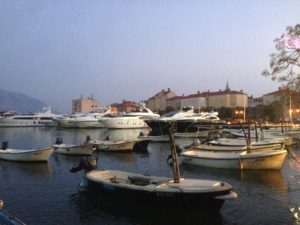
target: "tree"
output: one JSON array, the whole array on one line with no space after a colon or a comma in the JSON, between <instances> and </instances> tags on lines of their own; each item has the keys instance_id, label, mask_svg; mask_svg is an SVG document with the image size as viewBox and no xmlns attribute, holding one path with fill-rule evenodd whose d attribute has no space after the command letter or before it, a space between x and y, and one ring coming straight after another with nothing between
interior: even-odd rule
<instances>
[{"instance_id":1,"label":"tree","mask_svg":"<svg viewBox=\"0 0 300 225\"><path fill-rule=\"evenodd\" d=\"M270 55L271 58L270 63L270 70L267 69L262 72L262 76L271 77L272 80L276 80L283 83L283 87L285 87L292 92L296 92L300 91L300 24L293 26L288 26L285 33L281 35L281 37L274 40L277 52Z\"/></svg>"}]
</instances>

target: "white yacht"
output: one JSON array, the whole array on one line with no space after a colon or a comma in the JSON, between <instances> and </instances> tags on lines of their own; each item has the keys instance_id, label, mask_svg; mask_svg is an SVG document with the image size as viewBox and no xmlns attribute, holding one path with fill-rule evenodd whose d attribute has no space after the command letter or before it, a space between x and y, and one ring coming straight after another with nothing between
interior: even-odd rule
<instances>
[{"instance_id":1,"label":"white yacht","mask_svg":"<svg viewBox=\"0 0 300 225\"><path fill-rule=\"evenodd\" d=\"M53 118L53 122L54 120L56 122L58 127L67 128L106 128L100 120L103 116L110 115L111 115L113 109L109 108L104 112L102 113L97 112L89 113L77 113L67 116L61 116Z\"/></svg>"},{"instance_id":2,"label":"white yacht","mask_svg":"<svg viewBox=\"0 0 300 225\"><path fill-rule=\"evenodd\" d=\"M76 113L69 116L64 116L53 118L53 119L57 124L58 127L67 128L102 128L106 127L98 120L104 115L106 114L102 113L90 113L84 114L80 113Z\"/></svg>"},{"instance_id":3,"label":"white yacht","mask_svg":"<svg viewBox=\"0 0 300 225\"><path fill-rule=\"evenodd\" d=\"M173 111L168 113L164 115L158 119L154 119L144 120L151 129L153 135L163 135L167 134L169 129L172 128L176 130L176 132L180 133L195 132L205 131L213 129L218 129L218 127L227 123L220 119L217 112L209 112L195 113L193 107L185 107L178 111Z\"/></svg>"},{"instance_id":4,"label":"white yacht","mask_svg":"<svg viewBox=\"0 0 300 225\"><path fill-rule=\"evenodd\" d=\"M52 107L45 107L42 112L24 114L8 113L4 113L0 118L0 127L38 127L45 126L48 124L52 123L52 118L53 118L59 115L57 115L52 113L51 108Z\"/></svg>"},{"instance_id":5,"label":"white yacht","mask_svg":"<svg viewBox=\"0 0 300 225\"><path fill-rule=\"evenodd\" d=\"M124 114L125 115L117 116L110 116L112 115L103 116L100 120L106 127L110 129L137 128L147 128L148 126L144 121L144 120L149 119L159 118L161 116L158 114L154 113L148 108L143 104L142 104L139 109L138 111L129 112Z\"/></svg>"}]
</instances>

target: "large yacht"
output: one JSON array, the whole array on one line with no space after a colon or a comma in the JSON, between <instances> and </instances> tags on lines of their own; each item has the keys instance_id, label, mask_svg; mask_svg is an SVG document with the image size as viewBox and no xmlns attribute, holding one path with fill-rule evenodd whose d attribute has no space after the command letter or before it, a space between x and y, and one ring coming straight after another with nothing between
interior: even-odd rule
<instances>
[{"instance_id":1,"label":"large yacht","mask_svg":"<svg viewBox=\"0 0 300 225\"><path fill-rule=\"evenodd\" d=\"M143 104L142 104L139 109L139 110L131 112L129 112L119 116L113 116L111 115L103 116L100 120L107 128L112 129L134 128L146 128L148 127L144 120L149 119L159 118L161 116L158 114L154 113L148 108Z\"/></svg>"},{"instance_id":2,"label":"large yacht","mask_svg":"<svg viewBox=\"0 0 300 225\"><path fill-rule=\"evenodd\" d=\"M151 135L164 135L168 133L168 129L172 128L176 132L182 133L191 132L197 132L212 129L217 129L226 123L217 116L219 114L216 112L207 112L195 113L193 107L185 107L178 111L174 111L164 114L161 118L157 119L152 119L144 120L151 129Z\"/></svg>"},{"instance_id":3,"label":"large yacht","mask_svg":"<svg viewBox=\"0 0 300 225\"><path fill-rule=\"evenodd\" d=\"M18 114L10 112L5 113L4 112L0 118L0 127L32 127L45 126L48 124L52 123L52 118L53 118L59 115L57 115L52 113L51 108L52 107L45 107L42 112L23 114Z\"/></svg>"},{"instance_id":4,"label":"large yacht","mask_svg":"<svg viewBox=\"0 0 300 225\"><path fill-rule=\"evenodd\" d=\"M73 114L69 116L64 116L53 118L53 119L57 124L58 127L67 128L104 128L105 126L100 121L101 117L102 117L107 114L109 114L108 110L107 112L103 113L79 113Z\"/></svg>"}]
</instances>

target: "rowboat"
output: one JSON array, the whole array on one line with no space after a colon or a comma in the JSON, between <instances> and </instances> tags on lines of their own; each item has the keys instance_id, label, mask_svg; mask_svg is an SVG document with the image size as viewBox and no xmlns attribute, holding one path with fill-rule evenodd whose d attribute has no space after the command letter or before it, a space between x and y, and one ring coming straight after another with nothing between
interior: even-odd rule
<instances>
[{"instance_id":1,"label":"rowboat","mask_svg":"<svg viewBox=\"0 0 300 225\"><path fill-rule=\"evenodd\" d=\"M77 172L81 170L85 171L82 182L80 184L81 189L85 190L98 197L103 200L103 196L111 200L118 199L127 202L134 203L140 207L155 206L165 207L165 209L176 208L181 210L186 209L200 211L218 212L221 208L226 200L232 200L237 198L237 194L233 191L233 187L229 184L223 181L195 179L188 179L180 177L180 173L177 161L173 136L169 130L170 134L171 150L174 161L173 171L174 178L155 176L116 170L101 170L97 169L97 164L96 160L86 158L82 159L78 167L71 168L70 172Z\"/></svg>"},{"instance_id":2,"label":"rowboat","mask_svg":"<svg viewBox=\"0 0 300 225\"><path fill-rule=\"evenodd\" d=\"M280 169L282 166L284 161L287 154L287 150L283 149L281 150L277 150L259 151L249 152L245 151L239 152L225 152L209 151L205 151L193 150L180 153L180 158L182 163L207 167L230 169Z\"/></svg>"},{"instance_id":3,"label":"rowboat","mask_svg":"<svg viewBox=\"0 0 300 225\"><path fill-rule=\"evenodd\" d=\"M14 161L30 162L39 161L48 161L49 158L54 148L50 147L35 149L24 150L22 149L14 149L8 148L7 144L9 144L7 142L3 142L2 147L0 150L0 159Z\"/></svg>"},{"instance_id":4,"label":"rowboat","mask_svg":"<svg viewBox=\"0 0 300 225\"><path fill-rule=\"evenodd\" d=\"M70 172L77 172L83 169L86 171L80 184L81 190L87 191L96 197L114 199L121 199L123 201L138 205L141 207L149 205L158 205L161 207L182 209L187 208L201 211L218 212L221 208L225 200L232 200L237 198L237 194L233 191L233 187L226 182L213 180L189 179L181 178L179 183L172 178L146 175L124 171L114 170L100 170L95 168L93 161L87 158L83 158L78 167L73 167Z\"/></svg>"},{"instance_id":5,"label":"rowboat","mask_svg":"<svg viewBox=\"0 0 300 225\"><path fill-rule=\"evenodd\" d=\"M282 145L278 143L279 144L261 145L252 145L249 147L247 145L241 146L237 146L231 145L233 146L227 145L216 145L204 144L200 144L195 146L191 146L191 149L194 150L214 151L227 151L225 152L233 151L237 151L242 152L240 151L245 151L249 148L252 150L250 151L264 151L280 149L282 148Z\"/></svg>"},{"instance_id":6,"label":"rowboat","mask_svg":"<svg viewBox=\"0 0 300 225\"><path fill-rule=\"evenodd\" d=\"M101 140L94 140L89 142L98 150L107 151L132 151L135 144L136 143L140 141L140 140Z\"/></svg>"},{"instance_id":7,"label":"rowboat","mask_svg":"<svg viewBox=\"0 0 300 225\"><path fill-rule=\"evenodd\" d=\"M231 185L225 182L212 180L189 179L181 178L179 183L174 182L174 179L166 177L151 176L123 171L113 170L92 170L86 174L87 186L87 190L97 195L108 195L115 198L118 198L138 204L156 205L174 208L179 207L177 208L191 207L195 210L204 211L219 211L225 200L231 200L236 198L237 196Z\"/></svg>"},{"instance_id":8,"label":"rowboat","mask_svg":"<svg viewBox=\"0 0 300 225\"><path fill-rule=\"evenodd\" d=\"M92 154L95 149L93 145L94 144L71 145L73 144L56 144L51 146L54 147L54 152L61 154L70 155L92 155Z\"/></svg>"}]
</instances>

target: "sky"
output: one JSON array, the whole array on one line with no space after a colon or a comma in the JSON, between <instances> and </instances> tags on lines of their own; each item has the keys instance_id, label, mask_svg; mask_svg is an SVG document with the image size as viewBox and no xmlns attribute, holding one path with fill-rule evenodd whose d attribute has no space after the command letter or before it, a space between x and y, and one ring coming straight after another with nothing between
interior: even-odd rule
<instances>
[{"instance_id":1,"label":"sky","mask_svg":"<svg viewBox=\"0 0 300 225\"><path fill-rule=\"evenodd\" d=\"M70 112L72 99L92 96L104 105L130 100L138 102L147 99L163 89L169 88L178 95L187 95L199 92L224 90L228 81L230 89L244 92L250 96L259 97L266 93L276 91L281 84L262 76L260 72L269 67L270 56L275 50L274 39L284 33L287 27L300 23L300 0L216 0L212 1L196 0L79 0L70 1L66 0L0 0L0 89L22 93L40 99L59 111Z\"/></svg>"}]
</instances>

